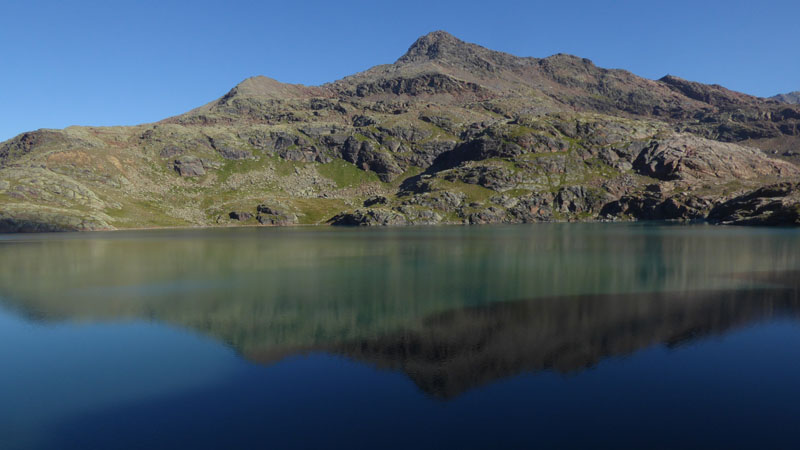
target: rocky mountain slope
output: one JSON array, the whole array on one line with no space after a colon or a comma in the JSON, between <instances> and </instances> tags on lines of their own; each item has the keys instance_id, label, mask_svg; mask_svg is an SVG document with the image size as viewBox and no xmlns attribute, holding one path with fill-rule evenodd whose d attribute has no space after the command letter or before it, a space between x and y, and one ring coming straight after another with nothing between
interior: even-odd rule
<instances>
[{"instance_id":1,"label":"rocky mountain slope","mask_svg":"<svg viewBox=\"0 0 800 450\"><path fill-rule=\"evenodd\" d=\"M800 104L800 91L796 91L791 93L781 94L771 97L771 99L781 102L785 103L794 104Z\"/></svg>"},{"instance_id":2,"label":"rocky mountain slope","mask_svg":"<svg viewBox=\"0 0 800 450\"><path fill-rule=\"evenodd\" d=\"M7 231L79 230L164 226L332 224L339 225L378 225L640 219L709 219L741 224L736 211L723 216L709 213L737 196L754 196L763 186L800 180L800 106L759 98L670 76L654 81L624 71L599 68L586 59L560 54L541 59L517 57L460 41L446 32L434 32L420 38L395 63L376 67L328 84L314 87L286 84L264 77L248 78L219 99L182 115L151 124L129 127L80 127L24 133L0 145L0 229ZM778 207L747 216L746 223L797 223L796 184L790 184Z\"/></svg>"}]
</instances>

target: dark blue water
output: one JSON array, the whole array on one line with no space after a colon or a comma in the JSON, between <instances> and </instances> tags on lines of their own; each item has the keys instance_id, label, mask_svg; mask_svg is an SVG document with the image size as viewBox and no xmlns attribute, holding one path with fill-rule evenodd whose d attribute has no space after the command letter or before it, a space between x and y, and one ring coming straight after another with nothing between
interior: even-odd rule
<instances>
[{"instance_id":1,"label":"dark blue water","mask_svg":"<svg viewBox=\"0 0 800 450\"><path fill-rule=\"evenodd\" d=\"M266 230L260 229L0 236L0 449L226 448L797 448L800 398L800 230L688 226L559 224L509 227L460 227L333 231L325 229Z\"/></svg>"}]
</instances>

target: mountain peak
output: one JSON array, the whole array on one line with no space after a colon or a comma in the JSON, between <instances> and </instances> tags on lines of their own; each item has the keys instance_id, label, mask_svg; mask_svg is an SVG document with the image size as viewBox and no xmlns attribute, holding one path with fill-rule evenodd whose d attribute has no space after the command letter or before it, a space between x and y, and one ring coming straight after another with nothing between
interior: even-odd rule
<instances>
[{"instance_id":1,"label":"mountain peak","mask_svg":"<svg viewBox=\"0 0 800 450\"><path fill-rule=\"evenodd\" d=\"M408 50L397 62L409 62L421 60L428 60L437 59L451 52L461 52L469 44L444 31L438 30L427 34L419 38L410 46Z\"/></svg>"},{"instance_id":2,"label":"mountain peak","mask_svg":"<svg viewBox=\"0 0 800 450\"><path fill-rule=\"evenodd\" d=\"M235 96L256 97L274 99L282 99L303 98L323 95L323 90L317 87L312 87L296 84L287 84L265 76L256 76L245 79L238 84L221 99L226 100Z\"/></svg>"},{"instance_id":3,"label":"mountain peak","mask_svg":"<svg viewBox=\"0 0 800 450\"><path fill-rule=\"evenodd\" d=\"M396 64L412 63L434 61L445 64L454 65L472 69L477 68L492 71L495 66L514 65L523 59L506 53L490 50L479 45L463 41L445 31L439 30L427 34L417 39L403 56L397 60Z\"/></svg>"}]
</instances>

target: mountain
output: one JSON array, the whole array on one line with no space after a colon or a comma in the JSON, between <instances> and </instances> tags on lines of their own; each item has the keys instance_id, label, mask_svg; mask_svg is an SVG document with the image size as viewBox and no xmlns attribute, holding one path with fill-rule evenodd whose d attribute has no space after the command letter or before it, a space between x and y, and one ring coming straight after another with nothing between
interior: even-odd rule
<instances>
[{"instance_id":1,"label":"mountain","mask_svg":"<svg viewBox=\"0 0 800 450\"><path fill-rule=\"evenodd\" d=\"M800 91L797 91L788 93L784 94L780 94L770 98L779 102L787 103L792 104L800 104Z\"/></svg>"},{"instance_id":2,"label":"mountain","mask_svg":"<svg viewBox=\"0 0 800 450\"><path fill-rule=\"evenodd\" d=\"M518 57L467 43L439 30L420 38L396 61L318 87L287 84L265 77L248 78L217 100L186 113L151 124L128 127L75 127L24 133L0 145L0 229L7 231L79 230L167 226L331 224L358 225L525 222L562 220L709 219L725 223L799 223L797 182L800 178L800 107L669 76L651 81L622 70L601 69L588 60L562 53L545 58Z\"/></svg>"}]
</instances>

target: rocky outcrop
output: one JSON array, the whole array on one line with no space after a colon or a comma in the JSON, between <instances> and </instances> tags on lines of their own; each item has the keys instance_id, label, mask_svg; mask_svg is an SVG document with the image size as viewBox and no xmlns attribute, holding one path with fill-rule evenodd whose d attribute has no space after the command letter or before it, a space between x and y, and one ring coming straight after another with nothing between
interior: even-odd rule
<instances>
[{"instance_id":1,"label":"rocky outcrop","mask_svg":"<svg viewBox=\"0 0 800 450\"><path fill-rule=\"evenodd\" d=\"M757 189L753 191L736 197L715 207L709 215L709 220L714 223L734 225L755 225L800 226L800 183L781 183Z\"/></svg>"},{"instance_id":2,"label":"rocky outcrop","mask_svg":"<svg viewBox=\"0 0 800 450\"><path fill-rule=\"evenodd\" d=\"M365 170L370 170L374 172L384 181L391 181L398 174L402 172L402 170L391 156L383 151L376 149L373 143L367 140L359 140L352 136L348 137L340 148L340 152L341 158Z\"/></svg>"},{"instance_id":3,"label":"rocky outcrop","mask_svg":"<svg viewBox=\"0 0 800 450\"><path fill-rule=\"evenodd\" d=\"M377 196L372 196L363 201L363 206L365 207L369 207L377 205L385 205L388 203L388 199L384 196L376 195Z\"/></svg>"},{"instance_id":4,"label":"rocky outcrop","mask_svg":"<svg viewBox=\"0 0 800 450\"><path fill-rule=\"evenodd\" d=\"M233 220L240 221L245 221L250 220L253 216L251 213L247 212L238 211L234 211L229 213L229 218Z\"/></svg>"},{"instance_id":5,"label":"rocky outcrop","mask_svg":"<svg viewBox=\"0 0 800 450\"><path fill-rule=\"evenodd\" d=\"M182 177L193 177L205 175L206 171L205 172L206 166L202 159L194 156L187 156L174 160L173 165L174 170Z\"/></svg>"},{"instance_id":6,"label":"rocky outcrop","mask_svg":"<svg viewBox=\"0 0 800 450\"><path fill-rule=\"evenodd\" d=\"M0 144L0 165L6 162L20 157L38 148L57 147L69 146L69 141L63 133L53 130L39 130L31 132L24 133L10 140Z\"/></svg>"},{"instance_id":7,"label":"rocky outcrop","mask_svg":"<svg viewBox=\"0 0 800 450\"><path fill-rule=\"evenodd\" d=\"M220 146L217 150L223 158L228 159L234 160L245 159L251 159L253 156L251 152L245 150L237 149L225 146Z\"/></svg>"},{"instance_id":8,"label":"rocky outcrop","mask_svg":"<svg viewBox=\"0 0 800 450\"><path fill-rule=\"evenodd\" d=\"M377 208L373 209L358 209L354 211L339 214L332 218L329 223L338 226L388 226L407 225L410 223L403 214L384 208Z\"/></svg>"},{"instance_id":9,"label":"rocky outcrop","mask_svg":"<svg viewBox=\"0 0 800 450\"><path fill-rule=\"evenodd\" d=\"M256 219L260 225L283 226L298 224L298 219L296 215L275 207L262 204L257 207L257 214Z\"/></svg>"},{"instance_id":10,"label":"rocky outcrop","mask_svg":"<svg viewBox=\"0 0 800 450\"><path fill-rule=\"evenodd\" d=\"M652 221L669 220L687 221L694 220L704 220L715 203L713 199L699 197L683 192L679 194L664 192L662 187L658 185L649 185L647 190L637 193L632 193L605 205L600 212L600 217L609 219L620 218L629 218L639 220L648 220Z\"/></svg>"},{"instance_id":11,"label":"rocky outcrop","mask_svg":"<svg viewBox=\"0 0 800 450\"><path fill-rule=\"evenodd\" d=\"M769 158L759 150L741 146L711 141L694 136L682 134L662 140L654 141L642 151L633 163L633 168L640 173L663 181L680 180L688 181L712 178L734 180L745 180L768 176L784 176L788 177L800 175L800 170L796 165L782 161Z\"/></svg>"}]
</instances>

